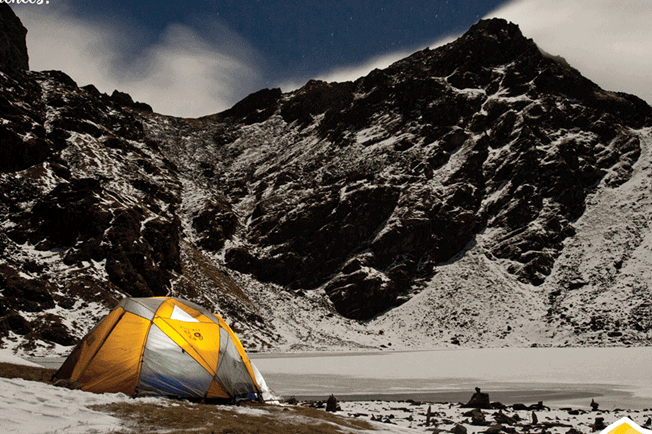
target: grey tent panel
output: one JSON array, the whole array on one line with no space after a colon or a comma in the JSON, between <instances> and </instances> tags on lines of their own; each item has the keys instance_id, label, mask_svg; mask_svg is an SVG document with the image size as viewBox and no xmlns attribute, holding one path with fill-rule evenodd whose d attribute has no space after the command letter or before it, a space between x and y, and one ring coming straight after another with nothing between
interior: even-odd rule
<instances>
[{"instance_id":1,"label":"grey tent panel","mask_svg":"<svg viewBox=\"0 0 652 434\"><path fill-rule=\"evenodd\" d=\"M202 367L199 363L183 350L154 323L151 327L145 348L137 391L137 395L147 395L185 397L204 397L213 380L212 375Z\"/></svg>"},{"instance_id":2,"label":"grey tent panel","mask_svg":"<svg viewBox=\"0 0 652 434\"><path fill-rule=\"evenodd\" d=\"M128 298L122 300L120 304L126 311L134 314L149 320L153 319L160 305L167 300L164 298L157 299L151 298Z\"/></svg>"},{"instance_id":3,"label":"grey tent panel","mask_svg":"<svg viewBox=\"0 0 652 434\"><path fill-rule=\"evenodd\" d=\"M242 361L242 358L228 333L225 329L220 329L220 358L215 378L225 389L233 391L235 397L245 397L249 394L257 393L258 391L247 369Z\"/></svg>"}]
</instances>

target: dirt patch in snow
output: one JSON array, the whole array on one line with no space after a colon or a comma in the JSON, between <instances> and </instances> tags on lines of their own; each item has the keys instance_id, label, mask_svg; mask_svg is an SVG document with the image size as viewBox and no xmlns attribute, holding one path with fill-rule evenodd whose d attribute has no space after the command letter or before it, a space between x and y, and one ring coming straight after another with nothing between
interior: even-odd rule
<instances>
[{"instance_id":1,"label":"dirt patch in snow","mask_svg":"<svg viewBox=\"0 0 652 434\"><path fill-rule=\"evenodd\" d=\"M108 412L114 416L126 421L126 425L135 427L137 432L158 432L162 430L170 434L182 434L191 431L220 434L283 433L311 434L316 433L329 434L355 432L371 430L372 426L366 421L341 416L311 408L278 406L261 404L247 404L243 406L231 407L181 402L166 402L167 405L155 404L134 405L130 403L117 403L91 407L97 411ZM119 432L133 432L129 430Z\"/></svg>"},{"instance_id":2,"label":"dirt patch in snow","mask_svg":"<svg viewBox=\"0 0 652 434\"><path fill-rule=\"evenodd\" d=\"M56 372L56 370L37 367L0 362L0 377L12 379L15 378L20 378L31 381L37 381L52 384L51 378Z\"/></svg>"}]
</instances>

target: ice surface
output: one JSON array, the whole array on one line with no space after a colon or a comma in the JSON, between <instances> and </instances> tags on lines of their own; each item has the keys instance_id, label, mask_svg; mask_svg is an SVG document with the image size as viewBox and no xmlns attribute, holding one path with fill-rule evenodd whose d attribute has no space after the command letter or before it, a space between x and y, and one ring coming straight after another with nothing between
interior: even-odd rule
<instances>
[{"instance_id":1,"label":"ice surface","mask_svg":"<svg viewBox=\"0 0 652 434\"><path fill-rule=\"evenodd\" d=\"M630 348L499 348L348 354L344 353L320 354L271 355L259 354L251 356L271 388L281 395L326 396L330 393L364 395L400 395L452 392L472 393L475 386L480 386L484 389L522 394L527 391L542 390L552 393L567 401L574 397L568 395L596 396L616 407L635 408L649 407L652 399L652 371L649 367L652 351L650 347Z\"/></svg>"}]
</instances>

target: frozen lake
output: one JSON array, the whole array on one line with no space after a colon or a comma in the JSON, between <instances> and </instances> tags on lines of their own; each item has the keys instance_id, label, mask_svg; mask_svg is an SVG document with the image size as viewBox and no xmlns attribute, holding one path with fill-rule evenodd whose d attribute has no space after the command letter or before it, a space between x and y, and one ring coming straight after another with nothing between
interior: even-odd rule
<instances>
[{"instance_id":1,"label":"frozen lake","mask_svg":"<svg viewBox=\"0 0 652 434\"><path fill-rule=\"evenodd\" d=\"M271 388L284 397L295 396L300 399L324 399L332 393L342 400L375 399L407 399L455 402L467 402L476 386L490 394L491 400L511 404L518 402L528 404L541 401L550 406L588 407L592 398L599 402L601 409L626 408L652 408L652 348L647 347L631 348L526 348L462 349L404 352L348 353L250 354L251 358L263 375Z\"/></svg>"}]
</instances>

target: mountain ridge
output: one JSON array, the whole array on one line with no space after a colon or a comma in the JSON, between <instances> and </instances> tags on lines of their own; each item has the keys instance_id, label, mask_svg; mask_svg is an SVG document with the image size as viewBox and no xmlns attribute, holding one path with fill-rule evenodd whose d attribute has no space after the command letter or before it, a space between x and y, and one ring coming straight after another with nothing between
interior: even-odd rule
<instances>
[{"instance_id":1,"label":"mountain ridge","mask_svg":"<svg viewBox=\"0 0 652 434\"><path fill-rule=\"evenodd\" d=\"M111 97L90 86L80 87L62 72L2 69L3 140L0 191L4 222L0 236L2 299L0 331L4 343L24 352L63 352L122 296L178 295L222 313L250 348L255 350L361 348L422 348L463 345L631 345L647 343L648 285L638 281L634 290L596 283L602 272L582 269L582 221L595 207L591 201L641 182L638 175L647 164L652 108L635 96L604 91L560 59L544 53L512 23L496 19L480 21L456 41L434 50L426 49L353 82L329 83L312 80L292 93L270 88L255 92L225 111L193 120L153 114L151 107L115 90ZM624 245L619 270L628 270L627 261L646 257L634 252L646 240L647 222L638 211L634 226L639 234ZM590 305L592 298L609 291L626 306L612 316ZM629 279L643 281L641 269Z\"/></svg>"}]
</instances>

